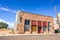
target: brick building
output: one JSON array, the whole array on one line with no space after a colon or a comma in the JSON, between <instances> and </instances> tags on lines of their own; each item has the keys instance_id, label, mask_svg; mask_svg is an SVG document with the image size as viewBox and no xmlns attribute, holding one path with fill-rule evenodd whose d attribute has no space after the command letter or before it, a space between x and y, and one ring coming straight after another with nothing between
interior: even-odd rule
<instances>
[{"instance_id":1,"label":"brick building","mask_svg":"<svg viewBox=\"0 0 60 40\"><path fill-rule=\"evenodd\" d=\"M47 32L48 34L49 32L53 33L54 28L53 17L49 16L42 15L34 14L26 12L18 11L17 16L16 14L16 18L15 31L16 33L23 34L27 33L32 34L37 33L38 34Z\"/></svg>"}]
</instances>

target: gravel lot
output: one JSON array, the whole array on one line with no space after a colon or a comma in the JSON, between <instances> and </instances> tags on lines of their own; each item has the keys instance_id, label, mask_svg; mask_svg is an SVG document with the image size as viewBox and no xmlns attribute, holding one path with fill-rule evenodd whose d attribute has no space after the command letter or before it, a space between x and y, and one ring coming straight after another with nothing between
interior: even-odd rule
<instances>
[{"instance_id":1,"label":"gravel lot","mask_svg":"<svg viewBox=\"0 0 60 40\"><path fill-rule=\"evenodd\" d=\"M9 36L0 36L0 40L60 40L60 35L13 35L15 36L11 35Z\"/></svg>"}]
</instances>

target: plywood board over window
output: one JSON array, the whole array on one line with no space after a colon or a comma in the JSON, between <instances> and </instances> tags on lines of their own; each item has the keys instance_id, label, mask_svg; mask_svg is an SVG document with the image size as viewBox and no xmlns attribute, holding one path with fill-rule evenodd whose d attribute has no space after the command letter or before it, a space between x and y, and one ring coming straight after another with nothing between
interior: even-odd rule
<instances>
[{"instance_id":1,"label":"plywood board over window","mask_svg":"<svg viewBox=\"0 0 60 40\"><path fill-rule=\"evenodd\" d=\"M32 20L31 23L31 25L36 25L36 21L34 20Z\"/></svg>"}]
</instances>

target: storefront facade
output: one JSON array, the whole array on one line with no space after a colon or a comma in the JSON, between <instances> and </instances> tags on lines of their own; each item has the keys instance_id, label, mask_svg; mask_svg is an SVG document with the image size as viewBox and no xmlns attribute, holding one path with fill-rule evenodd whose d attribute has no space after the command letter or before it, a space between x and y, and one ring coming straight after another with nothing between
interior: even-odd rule
<instances>
[{"instance_id":1,"label":"storefront facade","mask_svg":"<svg viewBox=\"0 0 60 40\"><path fill-rule=\"evenodd\" d=\"M16 18L17 22L19 20L19 23L17 23L16 28L16 32L20 34L24 34L27 33L31 34L36 33L41 34L39 33L49 32L47 33L52 32L53 29L54 31L54 27L53 18L51 16L47 16L35 14L33 14L26 12L18 12L19 19L18 20ZM18 17L17 16L17 18L18 18Z\"/></svg>"}]
</instances>

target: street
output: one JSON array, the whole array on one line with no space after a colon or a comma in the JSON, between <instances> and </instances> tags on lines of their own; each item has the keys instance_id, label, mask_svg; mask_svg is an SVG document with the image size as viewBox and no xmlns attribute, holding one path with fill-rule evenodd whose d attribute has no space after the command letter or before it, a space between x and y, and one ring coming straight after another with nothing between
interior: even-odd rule
<instances>
[{"instance_id":1,"label":"street","mask_svg":"<svg viewBox=\"0 0 60 40\"><path fill-rule=\"evenodd\" d=\"M16 36L10 35L12 36L0 36L0 40L60 40L60 35L14 35Z\"/></svg>"}]
</instances>

